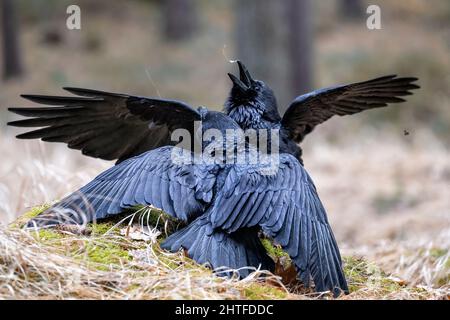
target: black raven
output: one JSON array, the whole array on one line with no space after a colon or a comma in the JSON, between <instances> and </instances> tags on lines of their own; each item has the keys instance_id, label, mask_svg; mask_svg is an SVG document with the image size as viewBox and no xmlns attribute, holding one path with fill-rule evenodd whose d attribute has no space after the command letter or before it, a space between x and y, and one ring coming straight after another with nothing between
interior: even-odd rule
<instances>
[{"instance_id":1,"label":"black raven","mask_svg":"<svg viewBox=\"0 0 450 320\"><path fill-rule=\"evenodd\" d=\"M70 147L81 149L83 153L107 159L119 159L119 163L100 175L81 189L65 198L36 218L29 222L28 226L47 226L62 223L82 223L111 216L138 204L150 204L160 208L175 218L189 222L188 226L167 238L162 246L173 251L185 248L190 256L200 263L208 263L214 268L222 266L237 269L250 266L273 270L273 262L268 257L258 238L259 230L273 238L290 256L296 265L300 279L307 285L313 279L317 291L331 290L335 295L348 290L337 245L313 182L299 161L289 153L262 154L262 157L277 157L277 171L272 174L264 173L265 163L240 163L233 161L210 164L204 163L178 164L171 159L175 147L167 145L170 133L177 129L186 129L195 137L199 136L191 123L200 119L203 123L202 129L213 128L223 131L227 129L240 129L239 125L227 115L202 108L195 110L183 102L146 98L81 89L67 90L87 97L24 96L36 102L58 106L39 108L14 108L10 111L33 118L10 123L17 126L42 126L47 127L18 136L24 138L42 138L46 141L59 141L68 143ZM244 152L253 145L238 145L238 152ZM249 270L241 269L240 275L245 276ZM157 139L156 143L151 135L156 133ZM233 158L239 153L232 153Z\"/></svg>"},{"instance_id":2,"label":"black raven","mask_svg":"<svg viewBox=\"0 0 450 320\"><path fill-rule=\"evenodd\" d=\"M240 125L242 129L278 129L280 133L280 151L292 154L302 163L302 150L298 144L317 126L335 115L344 116L375 108L385 107L390 103L398 103L406 101L399 97L411 95L410 90L419 89L419 85L413 84L419 79L412 77L400 78L395 75L389 75L366 81L321 89L299 96L292 101L284 115L280 116L275 96L271 88L262 81L253 79L243 63L238 61L240 77L228 74L234 84L225 105L224 111Z\"/></svg>"}]
</instances>

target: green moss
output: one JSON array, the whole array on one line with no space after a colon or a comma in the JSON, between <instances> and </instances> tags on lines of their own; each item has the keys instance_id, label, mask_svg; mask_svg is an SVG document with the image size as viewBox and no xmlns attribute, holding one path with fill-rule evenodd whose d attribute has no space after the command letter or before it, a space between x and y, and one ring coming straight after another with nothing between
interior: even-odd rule
<instances>
[{"instance_id":1,"label":"green moss","mask_svg":"<svg viewBox=\"0 0 450 320\"><path fill-rule=\"evenodd\" d=\"M433 248L431 249L430 250L430 255L435 258L439 258L447 254L448 253L448 249L437 248Z\"/></svg>"},{"instance_id":2,"label":"green moss","mask_svg":"<svg viewBox=\"0 0 450 320\"><path fill-rule=\"evenodd\" d=\"M60 232L54 229L41 229L31 233L34 235L36 239L37 239L42 242L50 242L56 240L60 240L64 238L66 236Z\"/></svg>"},{"instance_id":3,"label":"green moss","mask_svg":"<svg viewBox=\"0 0 450 320\"><path fill-rule=\"evenodd\" d=\"M48 204L38 206L34 207L27 212L22 215L13 222L10 225L11 228L20 228L24 226L28 221L37 216L43 212L51 206Z\"/></svg>"},{"instance_id":4,"label":"green moss","mask_svg":"<svg viewBox=\"0 0 450 320\"><path fill-rule=\"evenodd\" d=\"M399 283L394 281L383 271L376 265L358 257L343 257L344 265L344 270L349 286L350 292L365 288L375 288L387 294L400 290L402 287Z\"/></svg>"},{"instance_id":5,"label":"green moss","mask_svg":"<svg viewBox=\"0 0 450 320\"><path fill-rule=\"evenodd\" d=\"M115 266L121 266L124 262L129 261L133 258L129 254L129 250L137 248L135 247L125 239L116 239L114 233L110 236L104 234L114 226L109 223L104 224L100 223L94 224L88 226L91 232L91 237L72 234L56 229L42 229L29 232L39 242L46 245L51 246L52 250L58 251L64 255L72 257L77 260L84 262L90 267L100 270L109 270Z\"/></svg>"},{"instance_id":6,"label":"green moss","mask_svg":"<svg viewBox=\"0 0 450 320\"><path fill-rule=\"evenodd\" d=\"M87 225L88 230L90 231L93 236L99 236L104 235L108 233L117 234L118 230L113 222L104 222L100 223L91 223Z\"/></svg>"},{"instance_id":7,"label":"green moss","mask_svg":"<svg viewBox=\"0 0 450 320\"><path fill-rule=\"evenodd\" d=\"M448 275L438 279L437 282L437 286L444 286L449 284L450 282L450 275Z\"/></svg>"},{"instance_id":8,"label":"green moss","mask_svg":"<svg viewBox=\"0 0 450 320\"><path fill-rule=\"evenodd\" d=\"M266 239L261 239L261 241L268 254L275 260L276 260L282 257L286 257L289 258L289 255L285 252L283 250L280 245L275 245L270 239L264 238Z\"/></svg>"},{"instance_id":9,"label":"green moss","mask_svg":"<svg viewBox=\"0 0 450 320\"><path fill-rule=\"evenodd\" d=\"M89 242L87 245L85 250L88 264L93 263L95 268L102 270L109 270L112 266L116 265L120 265L126 261L131 261L132 257L129 255L129 251L123 248L119 245L114 243L109 242L105 242L95 243Z\"/></svg>"},{"instance_id":10,"label":"green moss","mask_svg":"<svg viewBox=\"0 0 450 320\"><path fill-rule=\"evenodd\" d=\"M278 288L272 286L260 284L253 284L243 290L243 296L248 299L252 300L275 299L284 299L286 298L288 294L284 291Z\"/></svg>"}]
</instances>

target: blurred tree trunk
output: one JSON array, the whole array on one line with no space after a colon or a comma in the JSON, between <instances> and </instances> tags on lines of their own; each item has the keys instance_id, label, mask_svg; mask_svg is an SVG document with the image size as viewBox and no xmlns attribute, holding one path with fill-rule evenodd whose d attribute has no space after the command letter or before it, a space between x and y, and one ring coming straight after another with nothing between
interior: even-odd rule
<instances>
[{"instance_id":1,"label":"blurred tree trunk","mask_svg":"<svg viewBox=\"0 0 450 320\"><path fill-rule=\"evenodd\" d=\"M281 115L289 103L294 97L311 89L313 76L312 49L313 49L312 0L306 0L265 1L264 4L259 0L235 0L235 23L236 59L242 60L248 67L251 73L255 78L263 80L275 91L279 105Z\"/></svg>"},{"instance_id":2,"label":"blurred tree trunk","mask_svg":"<svg viewBox=\"0 0 450 320\"><path fill-rule=\"evenodd\" d=\"M1 0L2 24L3 61L3 79L9 79L21 76L23 73L23 68L21 56L21 52L19 42L19 26L16 8L16 2L12 0Z\"/></svg>"},{"instance_id":3,"label":"blurred tree trunk","mask_svg":"<svg viewBox=\"0 0 450 320\"><path fill-rule=\"evenodd\" d=\"M288 94L287 83L285 75L287 67L285 58L286 36L286 25L283 21L283 1L264 1L264 4L259 0L235 0L235 25L236 59L242 60L249 69L250 73L256 78L265 81L275 92L279 102L284 103L285 98Z\"/></svg>"},{"instance_id":4,"label":"blurred tree trunk","mask_svg":"<svg viewBox=\"0 0 450 320\"><path fill-rule=\"evenodd\" d=\"M166 0L162 2L164 13L164 33L167 39L176 41L186 39L190 37L193 33L196 27L197 21L195 0Z\"/></svg>"},{"instance_id":5,"label":"blurred tree trunk","mask_svg":"<svg viewBox=\"0 0 450 320\"><path fill-rule=\"evenodd\" d=\"M313 34L312 11L312 0L286 0L287 18L289 28L288 37L288 50L290 89L292 96L296 96L308 92L312 89L313 75Z\"/></svg>"},{"instance_id":6,"label":"blurred tree trunk","mask_svg":"<svg viewBox=\"0 0 450 320\"><path fill-rule=\"evenodd\" d=\"M362 17L364 12L363 6L361 0L340 0L340 7L341 15L346 18L352 19L356 19Z\"/></svg>"}]
</instances>

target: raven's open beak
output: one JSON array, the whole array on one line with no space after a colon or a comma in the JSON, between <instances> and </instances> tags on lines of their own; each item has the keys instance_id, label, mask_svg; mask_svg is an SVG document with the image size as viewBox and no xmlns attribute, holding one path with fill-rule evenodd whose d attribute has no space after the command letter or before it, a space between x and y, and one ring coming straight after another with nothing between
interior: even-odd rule
<instances>
[{"instance_id":1,"label":"raven's open beak","mask_svg":"<svg viewBox=\"0 0 450 320\"><path fill-rule=\"evenodd\" d=\"M228 73L228 75L233 83L235 87L239 88L242 92L248 91L249 87L245 85L242 81L232 74L230 73Z\"/></svg>"},{"instance_id":2,"label":"raven's open beak","mask_svg":"<svg viewBox=\"0 0 450 320\"><path fill-rule=\"evenodd\" d=\"M249 87L251 87L253 83L253 80L248 70L245 66L241 61L237 61L238 67L239 65L240 76L240 80Z\"/></svg>"},{"instance_id":3,"label":"raven's open beak","mask_svg":"<svg viewBox=\"0 0 450 320\"><path fill-rule=\"evenodd\" d=\"M232 81L234 85L242 91L244 92L248 90L248 89L252 87L253 81L252 77L251 77L249 72L245 66L241 61L237 61L239 68L240 75L240 79L237 78L237 77L230 73L228 73L228 75Z\"/></svg>"}]
</instances>

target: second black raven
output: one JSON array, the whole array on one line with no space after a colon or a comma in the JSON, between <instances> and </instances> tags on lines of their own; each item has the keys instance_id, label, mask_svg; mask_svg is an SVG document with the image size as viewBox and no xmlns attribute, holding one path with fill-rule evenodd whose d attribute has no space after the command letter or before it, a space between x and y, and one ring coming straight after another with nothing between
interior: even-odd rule
<instances>
[{"instance_id":1,"label":"second black raven","mask_svg":"<svg viewBox=\"0 0 450 320\"><path fill-rule=\"evenodd\" d=\"M413 84L419 79L412 77L398 77L394 75L385 76L362 82L336 86L318 90L299 96L292 101L284 115L280 116L275 95L271 88L262 81L253 79L243 62L238 61L240 77L228 74L234 84L225 105L224 111L240 125L242 129L276 129L280 131L280 151L294 155L303 164L302 151L299 145L307 134L313 131L315 127L332 117L349 115L375 108L385 107L390 103L400 103L406 101L401 97L413 94L409 90L419 89L419 85Z\"/></svg>"}]
</instances>

